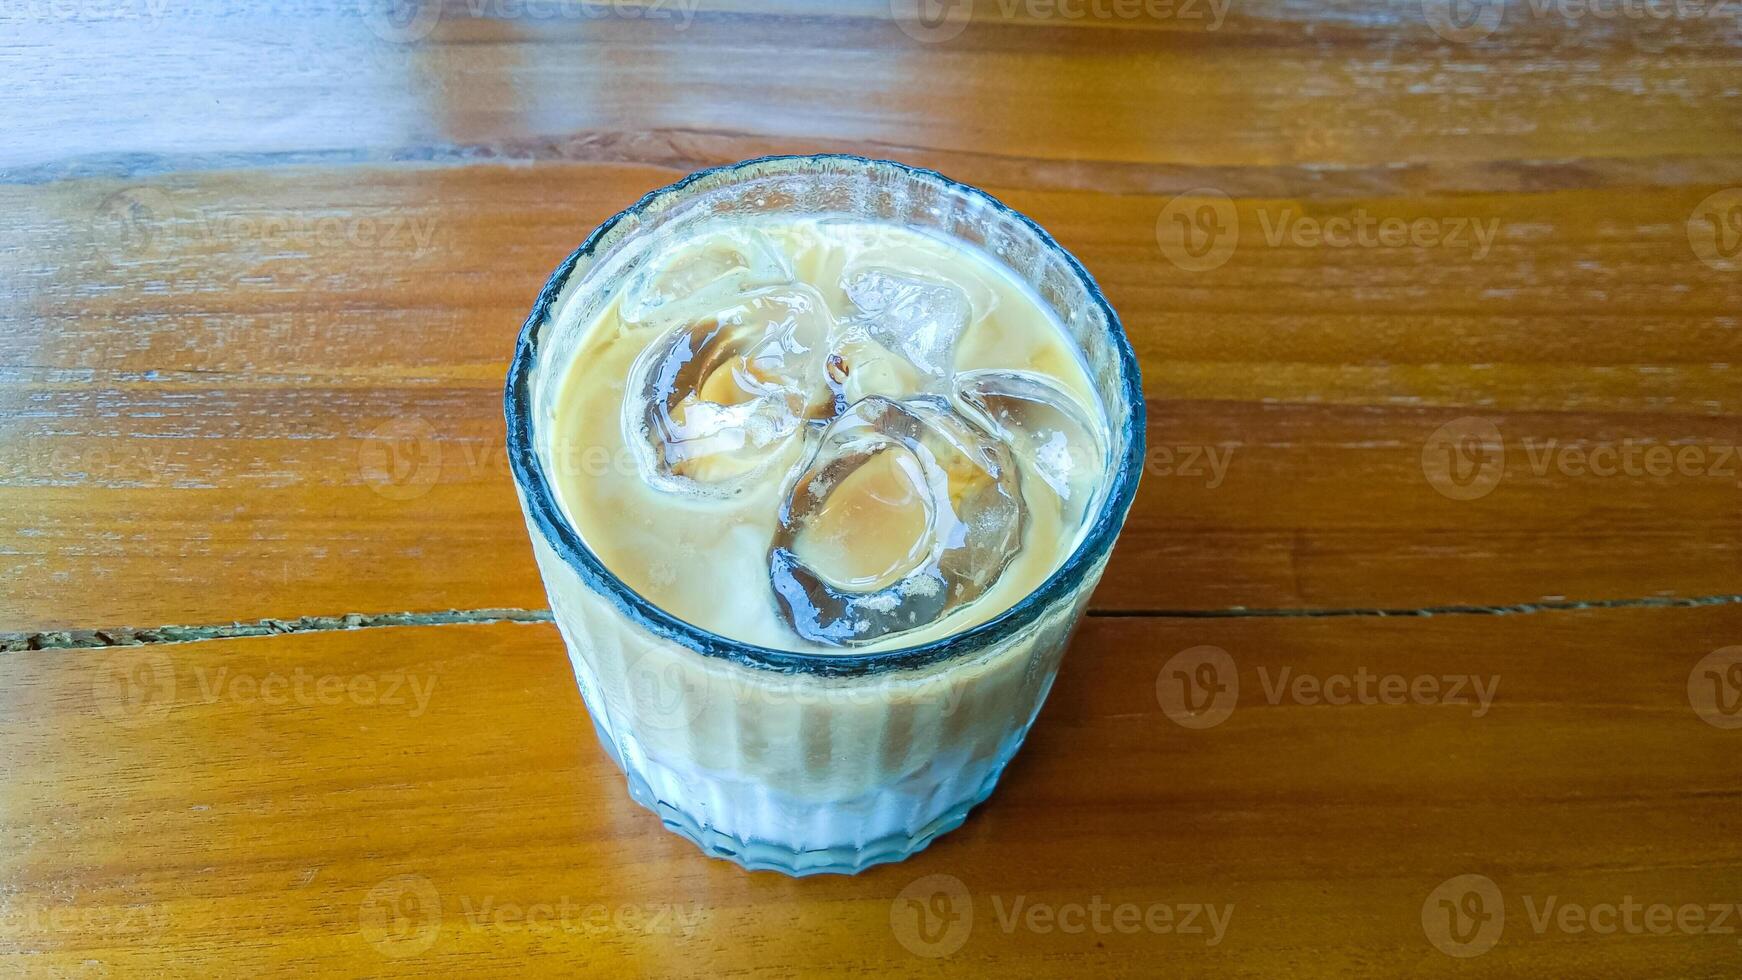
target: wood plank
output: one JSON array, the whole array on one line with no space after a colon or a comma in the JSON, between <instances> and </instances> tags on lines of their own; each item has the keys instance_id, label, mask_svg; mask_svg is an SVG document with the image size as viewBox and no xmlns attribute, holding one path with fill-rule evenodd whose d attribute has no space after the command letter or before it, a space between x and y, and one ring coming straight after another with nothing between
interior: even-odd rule
<instances>
[{"instance_id":1,"label":"wood plank","mask_svg":"<svg viewBox=\"0 0 1742 980\"><path fill-rule=\"evenodd\" d=\"M678 0L679 21L652 19L645 5L411 0L429 26L398 37L355 0L23 0L0 14L0 465L0 970L28 976L271 974L400 976L701 975L1733 976L1741 953L1742 838L1735 832L1742 479L1741 273L1731 219L1742 214L1742 23L1716 5L1499 4L1191 0L1150 14L1122 1L981 0L929 41L891 24L889 0ZM503 459L500 386L513 336L547 271L602 218L687 171L766 153L818 150L896 157L981 185L1037 218L1088 264L1124 317L1144 367L1154 453L1136 509L1040 723L992 801L921 856L853 878L793 880L709 861L634 805L593 735L554 628L537 624L443 625L317 632L106 649L27 649L34 643L129 641L98 629L343 614L544 605ZM1222 650L1239 692L1226 716L1181 711L1184 675ZM1464 238L1437 245L1327 242L1319 229L1389 218ZM1238 615L1238 609L1335 610L1513 605L1540 610L1513 615ZM1449 910L1506 913L1491 950L1451 936ZM1148 927L1189 903L1228 915L1222 933ZM1434 19L1477 13L1468 36Z\"/></svg>"},{"instance_id":2,"label":"wood plank","mask_svg":"<svg viewBox=\"0 0 1742 980\"><path fill-rule=\"evenodd\" d=\"M1151 469L1097 605L1106 609L1410 607L1732 593L1742 563L1736 310L1742 278L1698 259L1683 220L1714 188L1670 183L1478 195L1415 193L1403 177L1383 194L1359 199L1239 197L1240 243L1223 267L1194 272L1172 263L1155 236L1168 196L989 187L1052 228L1102 280L1139 348L1151 404ZM0 287L18 299L0 317L0 575L0 626L16 630L208 622L350 612L543 605L502 454L500 383L519 322L546 273L597 221L675 173L649 166L574 164L187 173L132 183L96 180L0 189L0 224L27 247L0 256ZM1360 213L1500 223L1484 257L1442 248L1335 248L1268 244L1267 229L1297 213L1346 218ZM1470 501L1442 495L1423 462L1457 446L1429 442L1449 423L1453 436L1489 422L1504 444L1505 475L1490 492ZM1666 472L1647 471L1644 451L1684 453ZM1602 477L1580 460L1592 451L1617 453Z\"/></svg>"},{"instance_id":3,"label":"wood plank","mask_svg":"<svg viewBox=\"0 0 1742 980\"><path fill-rule=\"evenodd\" d=\"M1704 156L1738 147L1738 110L1729 98L1738 62L1734 17L1588 15L1583 5L1543 3L1514 7L1494 35L1458 44L1434 32L1422 6L1345 2L1140 5L1139 16L1116 15L1133 5L980 0L955 36L928 44L898 29L887 0L847 0L822 8L789 0L739 0L664 5L692 17L629 16L646 6L423 1L400 9L427 13L406 36L366 14L380 8L344 0L300 0L263 11L241 0L141 1L110 4L30 3L6 18L5 67L27 85L32 107L0 152L0 164L37 176L64 173L68 160L98 169L262 152L317 159L483 154L531 156L590 151L592 132L670 154L722 131L787 144L834 140L1050 160L1193 166L1504 164L1517 160L1666 159ZM87 66L112 57L130 65L125 87ZM719 68L778 63L779 75Z\"/></svg>"},{"instance_id":4,"label":"wood plank","mask_svg":"<svg viewBox=\"0 0 1742 980\"><path fill-rule=\"evenodd\" d=\"M1735 964L1735 936L1692 931L1598 933L1531 924L1543 904L1733 905L1742 894L1742 846L1733 830L1735 731L1708 725L1689 704L1689 672L1742 631L1742 608L1726 607L1396 620L1089 620L1039 723L997 795L963 827L911 861L851 878L793 880L709 861L627 800L620 775L596 744L553 628L519 625L386 629L132 648L4 653L7 683L0 686L0 831L0 959L8 973L263 971L291 957L326 975L509 975L552 969L723 975L989 972L1012 975L1103 974L1450 976L1476 966L1491 975L1718 976ZM1231 904L1223 938L1146 930L1071 933L1009 917L1018 898L1027 906ZM1422 907L1439 884L1466 873L1488 876L1505 896L1500 942L1471 963L1442 954L1424 932ZM1175 723L1159 698L1181 651L1209 644L1228 652L1239 680L1236 704L1219 724L1194 730ZM1293 685L1365 673L1376 678L1477 677L1493 696L1484 710L1470 687L1397 703L1317 704ZM973 925L957 950L919 934L894 904L917 880L948 874L966 887Z\"/></svg>"}]
</instances>

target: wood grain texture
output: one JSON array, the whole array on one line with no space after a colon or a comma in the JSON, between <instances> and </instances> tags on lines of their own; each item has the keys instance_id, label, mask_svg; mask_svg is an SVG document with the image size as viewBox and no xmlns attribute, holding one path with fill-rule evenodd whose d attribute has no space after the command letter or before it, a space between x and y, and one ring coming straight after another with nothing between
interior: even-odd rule
<instances>
[{"instance_id":1,"label":"wood grain texture","mask_svg":"<svg viewBox=\"0 0 1742 980\"><path fill-rule=\"evenodd\" d=\"M1742 636L1742 361L1742 24L1729 4L1446 3L976 0L919 29L889 19L907 0L714 0L649 3L23 0L0 17L0 647L0 971L10 975L697 975L1734 976L1742 896L1735 748L1725 668ZM593 735L554 629L464 622L545 605L503 458L500 385L518 326L548 271L603 218L691 170L767 153L819 150L899 158L984 187L1049 228L1103 284L1138 349L1150 404L1151 462L1132 517L1040 722L992 801L913 861L850 878L794 881L706 860L634 805ZM1505 928L1489 952L1455 959L1430 936L1445 882L1483 874L1501 894ZM1225 720L1200 730L1179 724L1173 684L1211 648L1226 651L1240 693ZM1194 905L1232 909L1223 934L1061 928L1055 918ZM934 875L960 881L966 936L921 927ZM1401 703L1324 703L1324 684L1419 683ZM295 635L163 643L266 617ZM1528 613L1385 618L1366 612L1500 606ZM1603 931L1578 917L1632 902L1638 927ZM406 609L416 627L337 630ZM1379 240L1386 219L1427 237Z\"/></svg>"},{"instance_id":2,"label":"wood grain texture","mask_svg":"<svg viewBox=\"0 0 1742 980\"><path fill-rule=\"evenodd\" d=\"M11 846L0 854L0 964L53 971L96 958L122 974L168 966L191 975L261 971L292 956L325 972L378 975L516 974L520 969L723 974L942 972L1282 975L1456 975L1463 965L1428 944L1420 910L1441 880L1472 872L1494 879L1507 900L1504 937L1479 963L1486 975L1720 975L1737 961L1734 935L1535 931L1525 902L1722 905L1742 897L1732 735L1697 718L1686 693L1693 664L1742 630L1742 611L1726 608L1419 620L1170 622L1091 620L1073 649L1042 718L999 792L963 827L911 861L850 879L792 880L704 859L628 800L620 774L596 744L554 628L515 625L376 630L70 654L53 650L8 655L0 735L12 772L0 792L0 817ZM1098 896L1111 905L1232 904L1223 938L1147 931L1073 933L1007 922L1013 903L1088 906ZM1197 731L1174 724L1156 696L1174 654L1207 643L1226 649L1238 667L1239 701L1223 723ZM1418 703L1326 705L1293 694L1298 679L1355 675L1473 676L1493 694L1485 709L1471 687ZM892 904L911 881L941 873L964 881L973 905L971 932L960 949L938 959Z\"/></svg>"},{"instance_id":3,"label":"wood grain texture","mask_svg":"<svg viewBox=\"0 0 1742 980\"><path fill-rule=\"evenodd\" d=\"M1742 567L1736 305L1742 277L1705 266L1672 216L1691 212L1711 187L1315 201L1242 198L1241 243L1222 267L1193 273L1172 264L1154 232L1169 197L989 187L1045 223L1097 273L1135 338L1150 399L1151 457L1145 485L1096 606L1109 609L1409 607L1733 593ZM520 320L547 272L598 220L674 175L645 165L547 164L530 169L483 166L187 174L128 184L94 180L0 190L18 237L38 243L11 277L21 297L0 340L5 442L0 442L0 560L19 587L0 599L0 623L18 629L218 622L271 616L543 604L502 452L500 383ZM1483 260L1441 249L1271 247L1266 233L1299 213L1348 217L1360 211L1500 223ZM1430 480L1423 456L1439 427L1486 422L1504 438L1505 477L1479 500L1449 499ZM1691 466L1594 474L1565 452L1691 451Z\"/></svg>"}]
</instances>

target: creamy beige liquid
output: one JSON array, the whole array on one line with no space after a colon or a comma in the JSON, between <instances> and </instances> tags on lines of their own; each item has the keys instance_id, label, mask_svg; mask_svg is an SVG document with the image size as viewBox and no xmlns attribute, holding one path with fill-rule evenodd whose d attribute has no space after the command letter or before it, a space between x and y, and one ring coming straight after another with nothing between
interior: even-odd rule
<instances>
[{"instance_id":1,"label":"creamy beige liquid","mask_svg":"<svg viewBox=\"0 0 1742 980\"><path fill-rule=\"evenodd\" d=\"M782 219L737 227L723 245L708 232L672 246L646 267L677 269L661 282L718 296L675 303L656 316L625 315L625 303L636 304L634 276L588 329L563 381L554 414L549 461L559 500L590 549L629 587L677 617L731 639L773 648L817 652L859 652L915 645L951 635L997 615L1032 592L1067 558L1080 536L1084 500L1068 503L1031 469L1029 457L1015 453L1026 517L1017 551L983 595L935 620L845 648L806 640L787 621L770 582L770 554L784 500L818 445L818 434L839 406L872 393L897 398L913 394L927 380L906 361L845 328L863 315L842 286L843 274L868 268L918 271L959 286L974 310L954 352L955 372L995 369L1035 372L1069 393L1102 434L1107 422L1074 346L1038 298L981 253L902 228L842 219ZM845 397L830 404L825 390L805 399L806 428L754 451L690 458L677 467L679 478L740 480L731 494L694 494L653 486L643 473L646 446L637 446L640 390L631 390L650 349L666 343L712 304L729 306L747 291L813 288L829 325L830 367ZM801 542L828 579L887 582L925 522L897 454L887 454L826 488L832 493L827 517L805 531ZM730 380L753 386L762 378L752 357L703 381L698 400L729 406L746 398ZM707 284L720 268L737 275ZM778 262L751 253L772 248ZM1100 459L1078 463L1101 472ZM779 286L788 276L802 287Z\"/></svg>"}]
</instances>

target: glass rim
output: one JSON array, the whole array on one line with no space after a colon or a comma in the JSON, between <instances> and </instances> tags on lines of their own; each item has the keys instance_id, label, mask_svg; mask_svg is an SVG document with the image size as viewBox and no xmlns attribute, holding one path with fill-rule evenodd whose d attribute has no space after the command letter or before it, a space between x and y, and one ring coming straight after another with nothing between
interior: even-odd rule
<instances>
[{"instance_id":1,"label":"glass rim","mask_svg":"<svg viewBox=\"0 0 1742 980\"><path fill-rule=\"evenodd\" d=\"M557 267L542 288L520 332L506 382L504 399L510 467L531 519L548 546L596 592L605 597L637 626L700 654L760 670L830 677L856 676L933 666L949 660L968 659L1033 623L1109 553L1133 501L1140 478L1146 431L1145 405L1136 355L1116 313L1084 266L1036 222L980 189L928 169L850 154L769 155L698 171L653 191L596 227ZM1059 256L1085 289L1089 301L1103 313L1118 364L1119 380L1131 410L1125 419L1107 421L1124 436L1124 451L1110 471L1111 486L1087 531L1063 563L1026 596L993 617L964 630L921 644L862 653L806 652L766 647L725 637L671 614L621 580L593 553L564 514L534 447L530 381L543 335L559 297L577 268L619 224L673 198L681 200L688 188L705 179L717 184L741 171L801 173L820 164L849 165L867 173L887 168L981 201L998 213L1015 219L1035 234L1043 248Z\"/></svg>"}]
</instances>

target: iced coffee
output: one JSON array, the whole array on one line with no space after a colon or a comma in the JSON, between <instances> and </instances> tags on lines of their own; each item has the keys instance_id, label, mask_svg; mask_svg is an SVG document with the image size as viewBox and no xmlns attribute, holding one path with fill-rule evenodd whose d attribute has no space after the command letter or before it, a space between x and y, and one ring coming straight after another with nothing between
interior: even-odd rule
<instances>
[{"instance_id":1,"label":"iced coffee","mask_svg":"<svg viewBox=\"0 0 1742 980\"><path fill-rule=\"evenodd\" d=\"M529 319L509 382L510 451L542 574L589 713L636 799L711 854L788 873L847 872L909 855L954 826L989 793L1037 714L1134 492L1141 445L1141 393L1129 347L1091 279L1040 230L982 193L923 171L843 156L761 160L705 173L654 195L604 227L556 273Z\"/></svg>"},{"instance_id":2,"label":"iced coffee","mask_svg":"<svg viewBox=\"0 0 1742 980\"><path fill-rule=\"evenodd\" d=\"M553 439L558 494L590 549L631 588L681 619L733 640L794 651L877 650L934 640L991 618L1034 590L1070 553L1107 471L1106 419L1076 351L1032 293L973 250L896 226L841 219L775 219L700 229L648 263L587 329L557 401Z\"/></svg>"}]
</instances>

